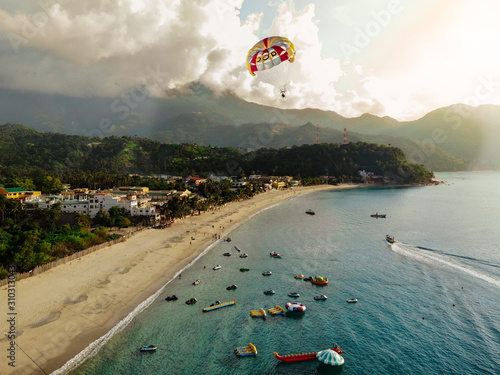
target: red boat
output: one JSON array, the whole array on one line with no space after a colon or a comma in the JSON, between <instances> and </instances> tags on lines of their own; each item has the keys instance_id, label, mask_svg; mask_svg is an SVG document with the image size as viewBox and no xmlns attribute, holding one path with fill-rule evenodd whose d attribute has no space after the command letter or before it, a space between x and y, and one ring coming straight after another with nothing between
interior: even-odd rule
<instances>
[{"instance_id":1,"label":"red boat","mask_svg":"<svg viewBox=\"0 0 500 375\"><path fill-rule=\"evenodd\" d=\"M317 352L309 353L293 354L282 356L280 356L276 351L274 354L276 358L282 361L287 362L291 362L304 361L309 360L316 359ZM342 355L343 351L337 346L333 348L332 349L340 355Z\"/></svg>"}]
</instances>

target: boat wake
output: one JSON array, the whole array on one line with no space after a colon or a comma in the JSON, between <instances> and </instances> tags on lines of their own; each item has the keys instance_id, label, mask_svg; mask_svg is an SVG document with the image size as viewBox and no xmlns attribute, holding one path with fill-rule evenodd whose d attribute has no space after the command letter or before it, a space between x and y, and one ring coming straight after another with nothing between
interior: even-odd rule
<instances>
[{"instance_id":1,"label":"boat wake","mask_svg":"<svg viewBox=\"0 0 500 375\"><path fill-rule=\"evenodd\" d=\"M500 287L500 280L486 274L480 270L466 264L463 261L474 263L489 267L500 268L500 265L492 262L471 257L453 254L438 250L396 242L390 246L393 251L401 255L423 262L434 265L438 264L447 267L460 271L474 277L485 281L489 283Z\"/></svg>"}]
</instances>

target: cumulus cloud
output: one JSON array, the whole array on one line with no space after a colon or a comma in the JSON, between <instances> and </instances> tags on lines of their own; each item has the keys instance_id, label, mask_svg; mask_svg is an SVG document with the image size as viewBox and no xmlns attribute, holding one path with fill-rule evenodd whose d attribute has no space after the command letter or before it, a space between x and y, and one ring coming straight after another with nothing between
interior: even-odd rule
<instances>
[{"instance_id":1,"label":"cumulus cloud","mask_svg":"<svg viewBox=\"0 0 500 375\"><path fill-rule=\"evenodd\" d=\"M244 0L86 0L47 0L26 2L22 10L0 9L0 87L79 96L116 96L134 87L145 86L150 95L160 96L194 82L200 82L216 93L231 91L246 100L282 108L303 108L310 107L336 111L346 116L354 116L365 110L383 113L384 109L380 102L365 98L363 89L353 88L340 93L336 86L349 69L354 75L362 75L361 70L353 65L346 67L339 59L323 57L318 28L315 19L315 7L312 3L300 12L295 9L293 2L283 2L278 5L278 14L269 30L270 35L284 35L294 42L297 49L297 60L291 64L287 99L283 100L278 92L260 79L250 76L246 70L245 60L248 49L258 41L263 14L251 14L242 20L239 13Z\"/></svg>"}]
</instances>

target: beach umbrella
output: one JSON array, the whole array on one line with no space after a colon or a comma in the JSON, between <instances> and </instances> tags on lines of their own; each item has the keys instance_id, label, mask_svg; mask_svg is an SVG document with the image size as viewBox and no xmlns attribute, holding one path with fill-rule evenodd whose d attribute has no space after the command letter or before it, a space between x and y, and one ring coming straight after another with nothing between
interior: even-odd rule
<instances>
[{"instance_id":1,"label":"beach umbrella","mask_svg":"<svg viewBox=\"0 0 500 375\"><path fill-rule=\"evenodd\" d=\"M333 366L339 366L344 364L344 358L336 352L330 349L329 349L318 352L316 356L318 360L325 364Z\"/></svg>"}]
</instances>

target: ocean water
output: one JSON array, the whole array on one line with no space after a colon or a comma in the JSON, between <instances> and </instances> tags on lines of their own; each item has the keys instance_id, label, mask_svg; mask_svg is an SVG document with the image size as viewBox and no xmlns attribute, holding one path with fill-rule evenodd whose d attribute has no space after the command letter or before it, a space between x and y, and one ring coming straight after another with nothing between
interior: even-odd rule
<instances>
[{"instance_id":1,"label":"ocean water","mask_svg":"<svg viewBox=\"0 0 500 375\"><path fill-rule=\"evenodd\" d=\"M368 188L310 193L263 211L231 233L232 242L220 242L182 273L182 279L172 280L145 309L73 373L80 374L305 374L331 373L354 374L500 374L500 172L460 172L437 175L447 183L437 186L402 188ZM282 364L272 353L286 354L317 351L331 347L334 342L344 350L345 364L341 369L328 367L316 360ZM304 314L251 318L250 310L267 309L296 300L286 295L291 292L301 293L297 301L305 304L308 310ZM331 283L327 286L317 286L293 277L298 274L327 276ZM236 357L232 349L252 343L259 349L256 357ZM236 305L205 313L200 310L218 300L224 302L235 299ZM158 345L157 352L142 353L137 349L146 344ZM392 234L398 242L390 246L383 240L386 234ZM274 250L282 254L282 259L273 259L268 254ZM370 218L375 212L388 214L386 219ZM167 302L164 298L172 294L179 296L179 301ZM314 301L313 296L326 293L328 300ZM240 258L235 245L248 254L249 258ZM183 302L195 296L199 302L189 306ZM316 211L315 217L304 214L309 207ZM345 303L349 297L359 298L356 304ZM277 294L269 296L262 293L273 288ZM239 287L227 292L226 287L234 283ZM198 286L191 285L196 278L202 280ZM270 277L261 274L268 270L274 272ZM223 266L219 271L211 270L217 264ZM240 272L240 267L248 267L250 271ZM232 257L222 256L231 251Z\"/></svg>"}]
</instances>

